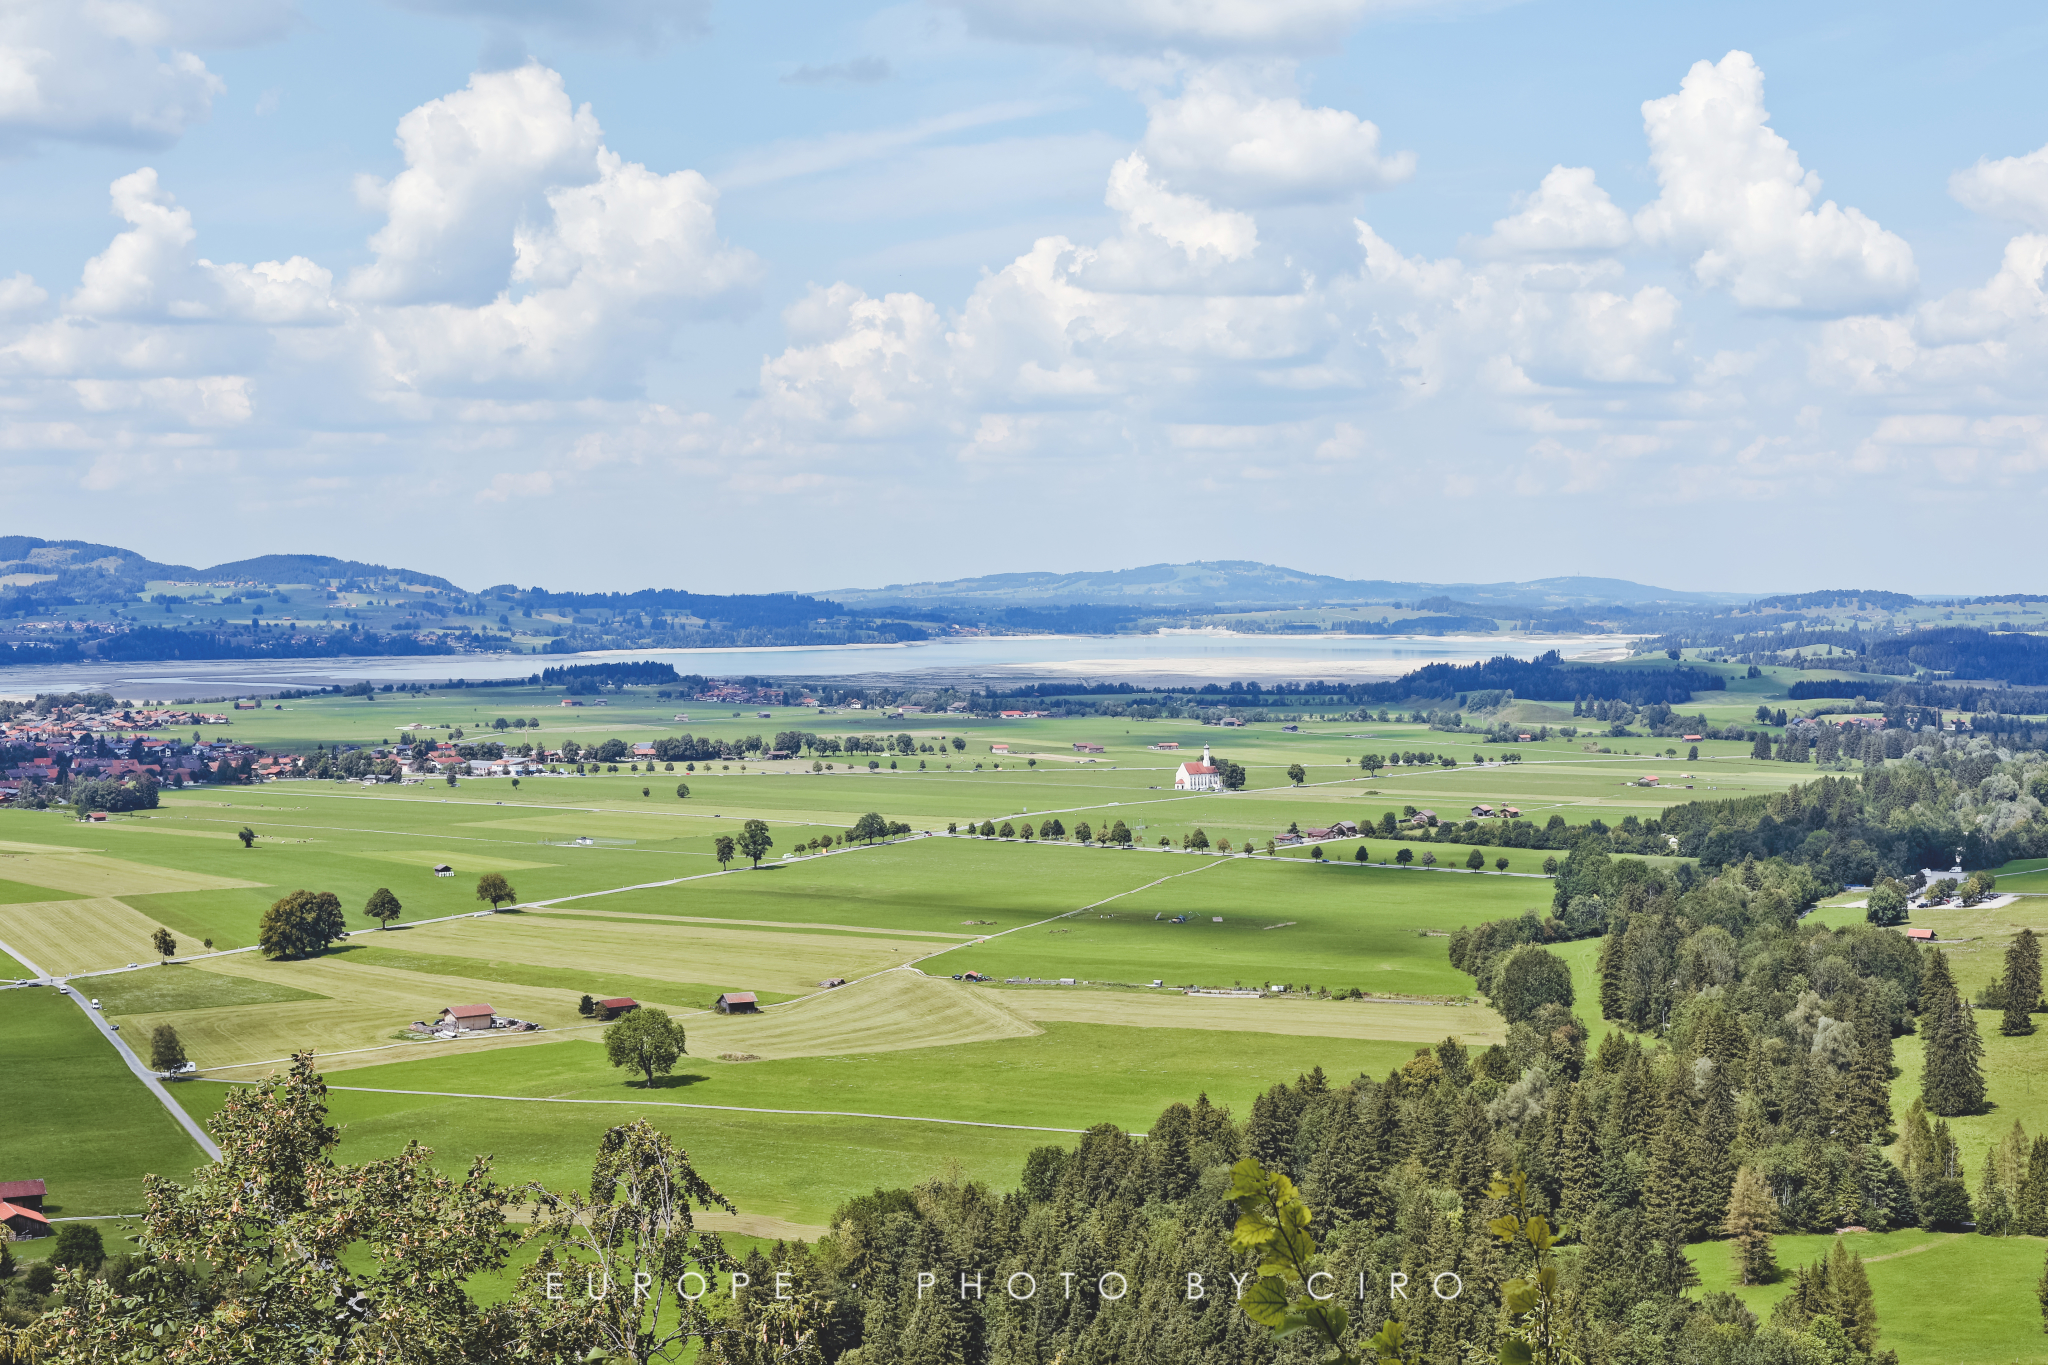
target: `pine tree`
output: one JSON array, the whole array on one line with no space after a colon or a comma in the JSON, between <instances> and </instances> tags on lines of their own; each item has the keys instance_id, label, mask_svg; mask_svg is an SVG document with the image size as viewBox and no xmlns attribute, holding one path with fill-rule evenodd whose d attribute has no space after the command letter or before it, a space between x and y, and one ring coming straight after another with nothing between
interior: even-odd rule
<instances>
[{"instance_id":1,"label":"pine tree","mask_svg":"<svg viewBox=\"0 0 2048 1365\"><path fill-rule=\"evenodd\" d=\"M2020 1179L2014 1203L2014 1230L2024 1235L2048 1236L2048 1138L2034 1138L2024 1174Z\"/></svg>"},{"instance_id":2,"label":"pine tree","mask_svg":"<svg viewBox=\"0 0 2048 1365\"><path fill-rule=\"evenodd\" d=\"M1738 1171L1723 1222L1723 1231L1731 1240L1735 1275L1740 1285L1769 1284L1777 1275L1771 1235L1775 1224L1775 1207L1761 1173L1754 1166L1744 1166Z\"/></svg>"},{"instance_id":3,"label":"pine tree","mask_svg":"<svg viewBox=\"0 0 2048 1365\"><path fill-rule=\"evenodd\" d=\"M1567 1227L1582 1234L1585 1222L1599 1197L1599 1155L1589 1093L1589 1084L1573 1085L1571 1101L1559 1134L1555 1165L1561 1184L1561 1212Z\"/></svg>"},{"instance_id":4,"label":"pine tree","mask_svg":"<svg viewBox=\"0 0 2048 1365\"><path fill-rule=\"evenodd\" d=\"M1626 982L1622 949L1623 933L1619 926L1612 926L1602 941L1598 965L1600 981L1600 1005L1602 1018L1612 1020L1621 1020L1626 1007Z\"/></svg>"},{"instance_id":5,"label":"pine tree","mask_svg":"<svg viewBox=\"0 0 2048 1365\"><path fill-rule=\"evenodd\" d=\"M1861 1257L1847 1249L1839 1237L1834 1245L1828 1267L1828 1279L1836 1317L1850 1340L1865 1354L1874 1350L1879 1331L1872 1292Z\"/></svg>"},{"instance_id":6,"label":"pine tree","mask_svg":"<svg viewBox=\"0 0 2048 1365\"><path fill-rule=\"evenodd\" d=\"M2034 1030L2031 1014L2040 1001L2042 985L2039 942L2031 929L2022 929L2009 946L2005 955L2003 978L2005 985L2006 1001L2000 1028L2002 1034L2009 1036L2030 1035Z\"/></svg>"},{"instance_id":7,"label":"pine tree","mask_svg":"<svg viewBox=\"0 0 2048 1365\"><path fill-rule=\"evenodd\" d=\"M1939 948L1930 948L1922 988L1922 1029L1925 1039L1922 1097L1928 1110L1939 1115L1970 1115L1983 1112L1986 1097L1980 1062L1982 1047L1973 1014L1958 992L1945 954Z\"/></svg>"}]
</instances>

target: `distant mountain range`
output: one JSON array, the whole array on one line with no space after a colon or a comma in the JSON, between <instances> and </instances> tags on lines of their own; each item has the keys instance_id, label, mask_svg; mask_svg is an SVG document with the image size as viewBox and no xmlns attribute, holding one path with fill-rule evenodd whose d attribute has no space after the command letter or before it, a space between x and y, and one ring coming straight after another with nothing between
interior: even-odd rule
<instances>
[{"instance_id":1,"label":"distant mountain range","mask_svg":"<svg viewBox=\"0 0 2048 1365\"><path fill-rule=\"evenodd\" d=\"M200 568L156 562L128 549L77 540L48 540L26 536L0 536L0 578L18 575L67 575L88 571L124 581L249 582L271 585L290 583L320 583L335 580L360 580L410 584L452 592L463 591L444 578L417 571L316 555L266 555Z\"/></svg>"},{"instance_id":2,"label":"distant mountain range","mask_svg":"<svg viewBox=\"0 0 2048 1365\"><path fill-rule=\"evenodd\" d=\"M1010 573L947 581L823 590L810 595L858 606L1043 605L1089 604L1172 607L1195 604L1243 608L1373 605L1438 597L1479 605L1554 610L1618 605L1715 607L1739 605L1754 600L1757 594L1679 591L1617 579L1569 576L1519 582L1453 583L1343 579L1249 561L1209 561L1184 564L1161 564L1132 569L1065 573Z\"/></svg>"}]
</instances>

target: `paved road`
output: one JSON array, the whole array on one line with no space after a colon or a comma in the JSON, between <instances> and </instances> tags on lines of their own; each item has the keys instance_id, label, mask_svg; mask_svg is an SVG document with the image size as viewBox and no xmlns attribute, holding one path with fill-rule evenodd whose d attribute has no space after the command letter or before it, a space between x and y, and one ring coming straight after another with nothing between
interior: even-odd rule
<instances>
[{"instance_id":1,"label":"paved road","mask_svg":"<svg viewBox=\"0 0 2048 1365\"><path fill-rule=\"evenodd\" d=\"M220 1149L203 1129L173 1098L155 1072L143 1064L99 1011L92 1010L84 994L68 989L65 994L82 1010L95 1027L112 1045L131 1071L154 1095L171 1115L212 1159L220 1160ZM39 979L50 980L40 967L10 945L0 941L0 949L19 962Z\"/></svg>"}]
</instances>

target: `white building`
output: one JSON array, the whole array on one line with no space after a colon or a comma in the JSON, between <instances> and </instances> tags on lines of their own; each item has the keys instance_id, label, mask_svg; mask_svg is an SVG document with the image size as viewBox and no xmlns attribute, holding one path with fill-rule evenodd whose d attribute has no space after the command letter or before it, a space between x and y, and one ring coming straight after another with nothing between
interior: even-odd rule
<instances>
[{"instance_id":1,"label":"white building","mask_svg":"<svg viewBox=\"0 0 2048 1365\"><path fill-rule=\"evenodd\" d=\"M1223 791L1223 782L1219 771L1212 761L1209 748L1205 743L1202 761L1184 763L1179 766L1174 783L1175 790L1194 791Z\"/></svg>"}]
</instances>

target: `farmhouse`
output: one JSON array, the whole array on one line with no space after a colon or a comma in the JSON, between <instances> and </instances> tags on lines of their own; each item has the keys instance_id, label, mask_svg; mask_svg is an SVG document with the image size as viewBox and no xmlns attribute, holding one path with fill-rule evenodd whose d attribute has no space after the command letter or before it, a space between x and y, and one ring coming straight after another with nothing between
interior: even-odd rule
<instances>
[{"instance_id":1,"label":"farmhouse","mask_svg":"<svg viewBox=\"0 0 2048 1365\"><path fill-rule=\"evenodd\" d=\"M1470 815L1475 818L1491 818L1496 814L1494 809L1491 805L1480 804L1470 807Z\"/></svg>"},{"instance_id":2,"label":"farmhouse","mask_svg":"<svg viewBox=\"0 0 2048 1365\"><path fill-rule=\"evenodd\" d=\"M487 1031L495 1026L495 1013L493 1007L486 1003L443 1008L436 1020L437 1026L465 1031Z\"/></svg>"},{"instance_id":3,"label":"farmhouse","mask_svg":"<svg viewBox=\"0 0 2048 1365\"><path fill-rule=\"evenodd\" d=\"M434 867L433 872L436 877L453 877L454 873L452 868L446 864L439 864Z\"/></svg>"},{"instance_id":4,"label":"farmhouse","mask_svg":"<svg viewBox=\"0 0 2048 1365\"><path fill-rule=\"evenodd\" d=\"M755 992L728 992L720 994L714 1003L715 1011L724 1014L750 1014L760 1012Z\"/></svg>"},{"instance_id":5,"label":"farmhouse","mask_svg":"<svg viewBox=\"0 0 2048 1365\"><path fill-rule=\"evenodd\" d=\"M996 754L1002 754L1006 755L1010 753L1010 746L1006 743L992 743L989 747L990 752Z\"/></svg>"},{"instance_id":6,"label":"farmhouse","mask_svg":"<svg viewBox=\"0 0 2048 1365\"><path fill-rule=\"evenodd\" d=\"M640 1008L638 1002L628 997L616 997L599 1000L596 1003L604 1018L608 1019Z\"/></svg>"},{"instance_id":7,"label":"farmhouse","mask_svg":"<svg viewBox=\"0 0 2048 1365\"><path fill-rule=\"evenodd\" d=\"M25 1180L0 1182L0 1200L22 1208L41 1211L46 1194L46 1185L42 1179Z\"/></svg>"},{"instance_id":8,"label":"farmhouse","mask_svg":"<svg viewBox=\"0 0 2048 1365\"><path fill-rule=\"evenodd\" d=\"M1224 788L1220 771L1213 763L1209 747L1205 744L1201 761L1184 763L1179 766L1174 783L1175 790L1194 791L1220 791Z\"/></svg>"},{"instance_id":9,"label":"farmhouse","mask_svg":"<svg viewBox=\"0 0 2048 1365\"><path fill-rule=\"evenodd\" d=\"M1419 827L1431 826L1437 823L1438 819L1437 813L1433 810L1427 809L1420 809L1410 819L1410 824Z\"/></svg>"},{"instance_id":10,"label":"farmhouse","mask_svg":"<svg viewBox=\"0 0 2048 1365\"><path fill-rule=\"evenodd\" d=\"M1104 746L1086 741L1074 741L1073 746L1074 751L1085 753L1104 753Z\"/></svg>"},{"instance_id":11,"label":"farmhouse","mask_svg":"<svg viewBox=\"0 0 2048 1365\"><path fill-rule=\"evenodd\" d=\"M51 1231L48 1218L38 1210L26 1208L7 1201L0 1201L0 1225L6 1228L9 1239L26 1240L48 1236Z\"/></svg>"}]
</instances>

